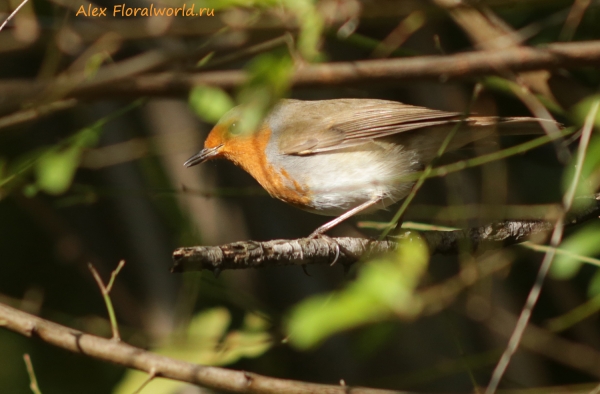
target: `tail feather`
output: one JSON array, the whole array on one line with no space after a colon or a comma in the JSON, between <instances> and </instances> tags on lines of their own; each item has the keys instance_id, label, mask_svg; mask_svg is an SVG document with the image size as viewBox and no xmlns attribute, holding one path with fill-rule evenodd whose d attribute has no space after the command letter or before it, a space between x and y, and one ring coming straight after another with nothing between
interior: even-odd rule
<instances>
[{"instance_id":1,"label":"tail feather","mask_svg":"<svg viewBox=\"0 0 600 394\"><path fill-rule=\"evenodd\" d=\"M544 134L544 126L555 127L559 129L563 128L562 124L553 120L549 119L526 117L505 117L484 116L480 117L473 117L469 118L470 123L475 126L496 126L499 132L505 135L527 135Z\"/></svg>"}]
</instances>

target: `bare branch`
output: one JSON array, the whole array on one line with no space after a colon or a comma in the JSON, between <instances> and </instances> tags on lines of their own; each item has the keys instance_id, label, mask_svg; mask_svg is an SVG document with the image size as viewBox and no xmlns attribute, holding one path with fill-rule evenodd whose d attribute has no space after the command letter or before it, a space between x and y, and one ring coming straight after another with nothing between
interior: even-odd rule
<instances>
[{"instance_id":1,"label":"bare branch","mask_svg":"<svg viewBox=\"0 0 600 394\"><path fill-rule=\"evenodd\" d=\"M404 392L366 388L317 384L269 377L247 372L194 364L158 355L130 345L84 333L34 316L0 303L0 323L8 329L28 337L34 336L49 344L93 358L146 372L151 375L194 384L213 389L235 393L274 394L284 393L303 394L315 393L332 394L410 394Z\"/></svg>"},{"instance_id":2,"label":"bare branch","mask_svg":"<svg viewBox=\"0 0 600 394\"><path fill-rule=\"evenodd\" d=\"M342 85L355 85L359 83L385 83L419 79L445 81L452 79L468 78L484 75L502 75L508 71L516 72L546 69L550 70L595 65L600 65L600 41L587 41L583 42L551 44L543 48L515 47L502 50L488 50L442 56L427 56L332 63L305 66L297 70L292 80L293 87L302 88ZM229 89L236 88L247 80L247 73L241 70L217 71L194 73L166 72L133 76L130 71L128 78L122 78L113 70L123 68L117 64L99 70L95 78L84 82L76 76L50 84L27 80L5 80L0 83L0 95L9 98L17 98L32 97L50 88L63 92L66 97L98 98L107 97L173 96L186 94L194 85L209 85Z\"/></svg>"},{"instance_id":3,"label":"bare branch","mask_svg":"<svg viewBox=\"0 0 600 394\"><path fill-rule=\"evenodd\" d=\"M202 246L179 248L174 251L172 272L182 272L202 270L210 270L216 273L226 269L243 269L285 265L330 264L335 260L339 249L338 264L350 265L365 257L395 250L397 243L391 239L379 241L362 238L341 237L335 238L322 237L324 238L305 238L290 240L276 240L263 242L245 241L218 246ZM476 249L484 244L510 244L524 241L528 235L552 230L553 224L545 221L509 221L467 230L421 232L432 253L452 254L457 253L460 243L468 241Z\"/></svg>"},{"instance_id":4,"label":"bare branch","mask_svg":"<svg viewBox=\"0 0 600 394\"><path fill-rule=\"evenodd\" d=\"M243 269L287 265L330 264L335 261L339 264L350 265L365 257L394 250L398 244L392 239L379 241L362 238L341 237L335 238L322 237L318 238L304 238L289 240L275 240L263 242L245 241L218 246L200 246L179 248L174 251L172 272L182 272L204 270L210 270L217 274L226 269ZM457 254L461 244L467 242L474 251L490 247L505 246L523 242L533 235L546 233L555 227L554 222L545 220L510 220L465 230L443 231L425 231L420 233L427 243L432 254ZM600 210L600 193L593 197L579 198L577 202L582 206L572 213L568 214L565 220L566 225L574 225L599 216Z\"/></svg>"}]
</instances>

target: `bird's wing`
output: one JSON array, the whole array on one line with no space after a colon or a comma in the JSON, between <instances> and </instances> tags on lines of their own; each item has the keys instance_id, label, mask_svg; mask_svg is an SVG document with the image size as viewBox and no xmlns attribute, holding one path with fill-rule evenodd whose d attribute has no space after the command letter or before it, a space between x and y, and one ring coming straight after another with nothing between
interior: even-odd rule
<instances>
[{"instance_id":1,"label":"bird's wing","mask_svg":"<svg viewBox=\"0 0 600 394\"><path fill-rule=\"evenodd\" d=\"M313 108L314 112L309 118L304 118L287 128L284 138L280 140L279 147L284 154L295 155L306 155L347 148L367 143L376 139L411 130L456 122L460 120L460 113L449 112L408 105L390 101L378 100L349 100L336 100L335 105L324 105Z\"/></svg>"}]
</instances>

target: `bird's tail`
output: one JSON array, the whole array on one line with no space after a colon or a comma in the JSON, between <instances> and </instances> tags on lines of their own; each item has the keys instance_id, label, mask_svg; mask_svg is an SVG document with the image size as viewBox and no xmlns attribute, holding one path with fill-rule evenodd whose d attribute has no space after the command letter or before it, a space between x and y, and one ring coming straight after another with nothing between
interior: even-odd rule
<instances>
[{"instance_id":1,"label":"bird's tail","mask_svg":"<svg viewBox=\"0 0 600 394\"><path fill-rule=\"evenodd\" d=\"M470 125L483 127L488 126L495 126L498 132L504 135L528 135L543 134L548 127L552 129L562 129L563 125L560 123L550 119L535 118L529 117L513 117L476 116L468 118Z\"/></svg>"}]
</instances>

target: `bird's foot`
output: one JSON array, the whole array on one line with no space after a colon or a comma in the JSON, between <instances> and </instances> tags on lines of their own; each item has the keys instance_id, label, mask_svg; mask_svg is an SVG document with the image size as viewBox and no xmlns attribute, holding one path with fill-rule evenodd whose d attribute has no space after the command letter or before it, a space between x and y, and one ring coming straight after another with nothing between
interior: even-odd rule
<instances>
[{"instance_id":1,"label":"bird's foot","mask_svg":"<svg viewBox=\"0 0 600 394\"><path fill-rule=\"evenodd\" d=\"M326 235L321 232L319 232L320 228L312 233L311 233L311 234L308 238L312 239L316 239L319 238L324 240L335 252L335 256L333 260L334 261L330 263L330 266L333 266L338 260L340 256L341 250L342 249L338 242L334 239Z\"/></svg>"}]
</instances>

